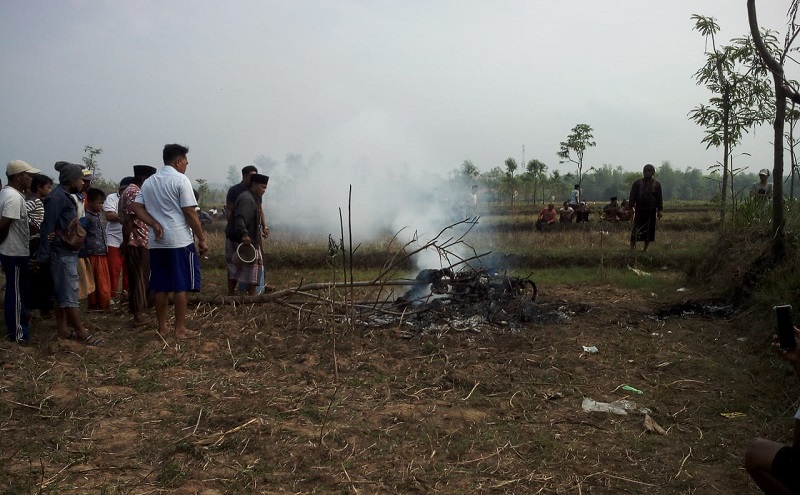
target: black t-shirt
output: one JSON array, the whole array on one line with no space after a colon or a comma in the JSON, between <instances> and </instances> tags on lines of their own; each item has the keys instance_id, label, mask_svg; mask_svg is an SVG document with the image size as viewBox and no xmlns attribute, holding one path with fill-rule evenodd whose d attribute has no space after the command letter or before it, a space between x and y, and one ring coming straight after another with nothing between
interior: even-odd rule
<instances>
[{"instance_id":1,"label":"black t-shirt","mask_svg":"<svg viewBox=\"0 0 800 495\"><path fill-rule=\"evenodd\" d=\"M241 193L245 191L249 190L249 185L245 185L241 183L237 183L229 188L226 197L226 206L230 204L235 204L236 200ZM256 203L261 204L263 198L260 196L256 196Z\"/></svg>"}]
</instances>

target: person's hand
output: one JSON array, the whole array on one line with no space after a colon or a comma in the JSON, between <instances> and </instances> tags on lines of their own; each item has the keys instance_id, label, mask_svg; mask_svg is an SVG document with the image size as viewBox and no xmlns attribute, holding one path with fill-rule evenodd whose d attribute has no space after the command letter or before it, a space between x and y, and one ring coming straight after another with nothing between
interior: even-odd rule
<instances>
[{"instance_id":1,"label":"person's hand","mask_svg":"<svg viewBox=\"0 0 800 495\"><path fill-rule=\"evenodd\" d=\"M53 241L55 238L55 232L50 232L52 233L48 234L47 238L49 242L53 242Z\"/></svg>"},{"instance_id":2,"label":"person's hand","mask_svg":"<svg viewBox=\"0 0 800 495\"><path fill-rule=\"evenodd\" d=\"M269 237L269 228L268 226L264 226L262 229L262 237L265 239Z\"/></svg>"},{"instance_id":3,"label":"person's hand","mask_svg":"<svg viewBox=\"0 0 800 495\"><path fill-rule=\"evenodd\" d=\"M155 238L156 240L160 240L163 236L164 233L163 228L160 223L156 222L151 226L154 232Z\"/></svg>"},{"instance_id":4,"label":"person's hand","mask_svg":"<svg viewBox=\"0 0 800 495\"><path fill-rule=\"evenodd\" d=\"M780 357L790 363L793 367L798 375L800 375L800 328L794 326L794 332L796 347L790 350L781 349L779 344L777 335L774 336L774 341L773 345L777 350Z\"/></svg>"},{"instance_id":5,"label":"person's hand","mask_svg":"<svg viewBox=\"0 0 800 495\"><path fill-rule=\"evenodd\" d=\"M663 212L659 211L657 213L657 218L660 219L662 218L662 213Z\"/></svg>"},{"instance_id":6,"label":"person's hand","mask_svg":"<svg viewBox=\"0 0 800 495\"><path fill-rule=\"evenodd\" d=\"M201 239L197 244L198 251L199 255L204 257L207 253L208 251L208 247L205 239Z\"/></svg>"},{"instance_id":7,"label":"person's hand","mask_svg":"<svg viewBox=\"0 0 800 495\"><path fill-rule=\"evenodd\" d=\"M39 264L34 259L30 259L32 260L29 260L29 270L32 272L37 272L39 268Z\"/></svg>"},{"instance_id":8,"label":"person's hand","mask_svg":"<svg viewBox=\"0 0 800 495\"><path fill-rule=\"evenodd\" d=\"M251 237L250 239L249 235L244 235L241 239L241 243L245 245L250 245L252 242Z\"/></svg>"}]
</instances>

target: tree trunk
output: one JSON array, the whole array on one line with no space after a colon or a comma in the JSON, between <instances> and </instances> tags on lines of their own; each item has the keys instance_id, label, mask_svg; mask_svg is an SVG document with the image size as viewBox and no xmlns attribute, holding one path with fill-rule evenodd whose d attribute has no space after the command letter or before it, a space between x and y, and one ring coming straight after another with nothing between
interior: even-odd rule
<instances>
[{"instance_id":1,"label":"tree trunk","mask_svg":"<svg viewBox=\"0 0 800 495\"><path fill-rule=\"evenodd\" d=\"M773 204L772 231L774 235L773 254L776 258L783 256L784 245L783 225L784 221L783 180L783 162L784 138L783 133L786 108L786 95L783 89L784 77L783 66L773 58L764 44L758 25L755 0L747 0L749 26L754 43L762 59L772 72L775 89L776 111L774 123L774 141L773 150L774 154L773 179Z\"/></svg>"}]
</instances>

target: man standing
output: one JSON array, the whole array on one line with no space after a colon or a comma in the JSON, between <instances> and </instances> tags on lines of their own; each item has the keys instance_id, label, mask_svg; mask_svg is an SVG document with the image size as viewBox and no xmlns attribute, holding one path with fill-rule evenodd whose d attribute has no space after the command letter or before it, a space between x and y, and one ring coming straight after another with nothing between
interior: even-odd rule
<instances>
[{"instance_id":1,"label":"man standing","mask_svg":"<svg viewBox=\"0 0 800 495\"><path fill-rule=\"evenodd\" d=\"M572 192L571 190L570 196L569 205L573 210L577 210L580 202L580 184L575 184Z\"/></svg>"},{"instance_id":2,"label":"man standing","mask_svg":"<svg viewBox=\"0 0 800 495\"><path fill-rule=\"evenodd\" d=\"M758 174L759 178L759 182L754 183L751 187L750 196L752 198L756 198L761 201L769 199L772 199L773 193L773 184L768 181L770 174L768 169L765 168L760 170Z\"/></svg>"},{"instance_id":3,"label":"man standing","mask_svg":"<svg viewBox=\"0 0 800 495\"><path fill-rule=\"evenodd\" d=\"M226 195L226 211L227 217L226 232L233 228L232 225L235 203L239 195L249 190L250 186L250 175L257 173L257 168L251 164L242 168L242 181L234 186L230 187ZM225 257L228 276L228 294L233 295L237 285L237 280L236 273L238 269L234 262L234 258L236 249L236 243L226 237L225 248ZM266 238L270 233L266 224L262 204L262 197L258 196L256 200L259 208L260 220L262 228L261 235Z\"/></svg>"},{"instance_id":4,"label":"man standing","mask_svg":"<svg viewBox=\"0 0 800 495\"><path fill-rule=\"evenodd\" d=\"M129 285L128 304L133 317L133 326L143 326L150 323L145 315L147 308L152 306L152 297L148 290L147 285L150 273L150 264L148 246L148 232L147 225L136 214L134 210L134 203L144 182L157 172L157 168L146 165L137 165L133 167L134 177L131 183L121 194L118 208L123 230L123 240L121 246L123 250Z\"/></svg>"},{"instance_id":5,"label":"man standing","mask_svg":"<svg viewBox=\"0 0 800 495\"><path fill-rule=\"evenodd\" d=\"M7 186L0 191L0 260L6 280L4 312L8 339L15 342L30 342L29 325L30 317L28 304L29 290L29 251L30 234L27 211L23 191L29 190L32 182L32 175L41 172L24 161L14 160L8 163L6 174L8 179Z\"/></svg>"},{"instance_id":6,"label":"man standing","mask_svg":"<svg viewBox=\"0 0 800 495\"><path fill-rule=\"evenodd\" d=\"M110 194L107 196L103 205L103 210L106 221L106 236L107 258L110 280L112 305L115 303L120 285L120 273L122 276L122 295L126 294L128 289L127 270L124 269L124 254L120 247L122 243L123 233L118 210L120 196L133 180L133 177L127 176L120 181L118 191Z\"/></svg>"},{"instance_id":7,"label":"man standing","mask_svg":"<svg viewBox=\"0 0 800 495\"><path fill-rule=\"evenodd\" d=\"M164 146L163 155L164 168L144 183L134 205L135 214L149 226L150 278L149 288L154 293L159 332L163 335L171 332L167 325L167 308L169 292L174 294L175 317L174 333L178 339L198 335L186 327L187 291L200 291L201 281L198 253L194 243L194 236L198 241L199 255L203 256L208 250L202 226L196 210L197 204L190 180L185 175L188 165L188 148L178 144L169 144Z\"/></svg>"},{"instance_id":8,"label":"man standing","mask_svg":"<svg viewBox=\"0 0 800 495\"><path fill-rule=\"evenodd\" d=\"M227 225L231 228L226 228L226 240L247 245L252 245L255 249L255 258L252 263L239 265L235 274L237 282L246 285L248 295L253 295L257 286L261 283L263 275L263 258L261 249L262 227L260 199L264 196L270 177L255 173L250 175L250 189L237 197L232 213L232 221Z\"/></svg>"},{"instance_id":9,"label":"man standing","mask_svg":"<svg viewBox=\"0 0 800 495\"><path fill-rule=\"evenodd\" d=\"M647 251L649 244L655 240L656 220L662 218L663 205L662 188L660 183L654 179L655 168L652 164L648 164L643 167L643 177L633 182L629 198L630 205L634 210L634 223L630 243L630 249L634 250L637 241L644 241L643 251Z\"/></svg>"},{"instance_id":10,"label":"man standing","mask_svg":"<svg viewBox=\"0 0 800 495\"><path fill-rule=\"evenodd\" d=\"M49 239L53 234L53 241L41 243L36 259L37 264L49 263L54 285L54 299L57 330L59 337L66 339L72 338L91 346L101 345L103 340L90 334L80 319L78 295L79 291L78 254L85 237L85 231L78 227L78 205L74 196L80 192L84 184L82 167L76 164L60 161L55 164L55 168L59 173L59 183L44 200L45 206L44 220L41 226L40 235L42 239Z\"/></svg>"}]
</instances>

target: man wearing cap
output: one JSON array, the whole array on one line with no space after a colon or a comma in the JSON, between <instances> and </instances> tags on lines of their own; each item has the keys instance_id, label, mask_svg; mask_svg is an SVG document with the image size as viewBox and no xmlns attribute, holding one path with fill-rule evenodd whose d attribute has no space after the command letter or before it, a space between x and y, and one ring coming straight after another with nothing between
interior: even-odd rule
<instances>
[{"instance_id":1,"label":"man wearing cap","mask_svg":"<svg viewBox=\"0 0 800 495\"><path fill-rule=\"evenodd\" d=\"M230 187L226 195L226 211L227 217L226 232L234 227L231 224L233 218L233 210L237 199L242 193L247 192L250 188L250 177L259 171L254 165L249 165L242 168L242 178L241 182ZM228 294L233 295L237 285L237 280L236 273L238 268L234 262L234 258L237 244L226 237L225 248L225 257L228 276ZM261 234L265 239L269 234L269 230L265 222L265 218L262 206L262 196L257 196L256 201L259 206L261 229Z\"/></svg>"},{"instance_id":2,"label":"man wearing cap","mask_svg":"<svg viewBox=\"0 0 800 495\"><path fill-rule=\"evenodd\" d=\"M41 172L22 160L14 160L8 163L6 173L8 179L7 186L0 191L0 260L6 281L4 311L8 339L17 342L30 342L29 324L30 318L28 303L29 291L29 249L30 235L27 211L23 192L30 188L32 181L32 175Z\"/></svg>"},{"instance_id":3,"label":"man wearing cap","mask_svg":"<svg viewBox=\"0 0 800 495\"><path fill-rule=\"evenodd\" d=\"M634 211L634 223L630 243L630 249L634 250L637 241L644 241L643 251L647 251L649 244L655 240L656 220L662 218L663 204L663 197L661 184L654 178L655 168L652 164L648 164L643 167L643 178L636 180L632 185L629 198L630 206Z\"/></svg>"},{"instance_id":4,"label":"man wearing cap","mask_svg":"<svg viewBox=\"0 0 800 495\"><path fill-rule=\"evenodd\" d=\"M751 198L756 198L763 201L763 200L772 199L773 195L773 184L768 181L770 174L768 169L765 168L760 170L758 174L759 178L759 182L754 183L751 188L750 195Z\"/></svg>"},{"instance_id":5,"label":"man wearing cap","mask_svg":"<svg viewBox=\"0 0 800 495\"><path fill-rule=\"evenodd\" d=\"M49 239L52 234L53 241L41 243L36 259L37 263L44 264L49 262L50 270L53 278L55 311L58 336L65 339L73 338L87 345L101 345L103 340L90 334L81 321L79 310L79 293L78 256L80 245L74 245L70 233L76 231L73 227L78 216L78 204L74 196L83 189L83 168L79 165L59 160L54 167L59 173L59 185L53 188L49 196L43 200L45 207L45 213L40 232L41 239Z\"/></svg>"},{"instance_id":6,"label":"man wearing cap","mask_svg":"<svg viewBox=\"0 0 800 495\"><path fill-rule=\"evenodd\" d=\"M123 234L118 212L119 200L120 196L128 186L133 181L133 177L127 176L120 181L118 191L108 195L105 200L103 206L103 210L106 221L106 233L107 259L109 270L112 304L116 301L120 283L120 274L122 274L122 294L127 293L128 287L128 281L127 272L124 268L124 256L123 252L120 248Z\"/></svg>"},{"instance_id":7,"label":"man wearing cap","mask_svg":"<svg viewBox=\"0 0 800 495\"><path fill-rule=\"evenodd\" d=\"M150 323L149 319L145 316L145 312L153 303L152 295L148 289L148 282L150 274L150 260L148 248L148 229L143 220L136 215L134 204L143 183L157 172L157 168L147 165L134 165L133 170L134 174L133 179L126 189L121 193L118 210L123 230L121 247L124 253L124 259L128 277L128 301L129 309L133 316L133 326L143 326Z\"/></svg>"},{"instance_id":8,"label":"man wearing cap","mask_svg":"<svg viewBox=\"0 0 800 495\"><path fill-rule=\"evenodd\" d=\"M208 249L200 220L196 210L197 202L189 178L185 175L188 165L188 148L178 144L164 145L163 154L164 165L160 171L145 182L133 206L137 217L143 220L149 227L150 278L149 287L154 294L159 333L163 335L173 332L178 339L199 335L186 327L186 319L189 291L195 292L200 290L201 280L199 257L204 255ZM171 330L167 325L168 298L170 293L174 293L175 323ZM197 249L194 241L197 237Z\"/></svg>"},{"instance_id":9,"label":"man wearing cap","mask_svg":"<svg viewBox=\"0 0 800 495\"><path fill-rule=\"evenodd\" d=\"M254 173L249 176L250 185L248 190L238 196L231 212L232 220L226 227L226 240L236 244L252 245L255 249L255 259L250 263L238 265L235 273L236 281L246 286L248 295L253 295L257 286L261 283L263 275L263 258L261 248L262 227L261 222L262 215L261 200L267 188L269 177L261 174Z\"/></svg>"}]
</instances>

